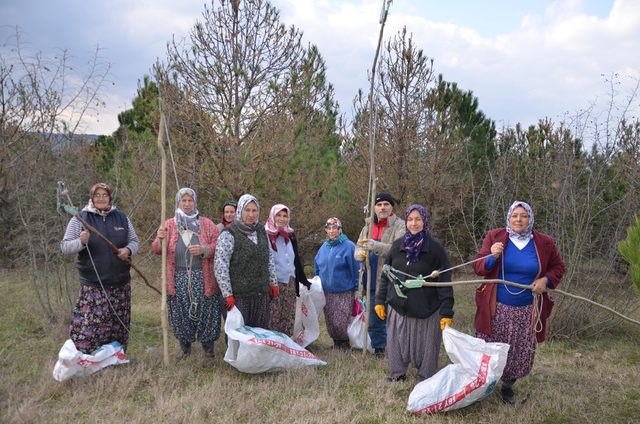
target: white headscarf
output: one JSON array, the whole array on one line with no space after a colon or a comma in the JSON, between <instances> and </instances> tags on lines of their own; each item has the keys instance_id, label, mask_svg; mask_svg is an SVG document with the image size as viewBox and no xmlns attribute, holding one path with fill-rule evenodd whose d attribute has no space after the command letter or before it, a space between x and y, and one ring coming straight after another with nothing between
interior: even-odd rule
<instances>
[{"instance_id":1,"label":"white headscarf","mask_svg":"<svg viewBox=\"0 0 640 424\"><path fill-rule=\"evenodd\" d=\"M534 217L532 209L530 205L523 201L516 200L510 207L506 219L506 230L508 233L510 238L522 241L529 241L532 237L532 229L534 222ZM529 216L529 224L525 230L521 233L518 233L511 228L509 221L511 216L513 212L517 207L521 207L525 209Z\"/></svg>"},{"instance_id":2,"label":"white headscarf","mask_svg":"<svg viewBox=\"0 0 640 424\"><path fill-rule=\"evenodd\" d=\"M256 198L249 194L244 194L239 198L237 207L236 212L236 216L235 223L242 233L246 235L253 232L257 231L259 223L257 218L255 223L250 225L243 223L242 218L242 214L245 208L249 203L254 202L258 210L258 214L259 216L260 207L258 202Z\"/></svg>"},{"instance_id":3,"label":"white headscarf","mask_svg":"<svg viewBox=\"0 0 640 424\"><path fill-rule=\"evenodd\" d=\"M174 219L179 230L192 230L195 234L199 232L198 218L199 212L197 208L197 199L195 191L189 187L184 187L177 192L175 202L175 214ZM189 195L194 200L194 209L191 213L187 214L179 207L180 201L184 195Z\"/></svg>"}]
</instances>

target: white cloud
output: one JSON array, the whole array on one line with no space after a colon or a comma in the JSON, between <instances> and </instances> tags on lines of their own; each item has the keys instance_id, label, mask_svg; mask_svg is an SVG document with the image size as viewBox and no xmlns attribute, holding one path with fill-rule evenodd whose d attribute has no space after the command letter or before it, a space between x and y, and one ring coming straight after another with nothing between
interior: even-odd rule
<instances>
[{"instance_id":1,"label":"white cloud","mask_svg":"<svg viewBox=\"0 0 640 424\"><path fill-rule=\"evenodd\" d=\"M414 40L435 62L435 71L464 89L472 90L479 99L481 109L500 124L533 123L546 116L553 118L587 107L594 99L607 93L602 75L622 74L620 89L629 89L633 80L623 76L632 75L638 78L640 60L637 51L640 40L640 0L606 0L611 6L607 14L597 0L558 0L533 4L507 1L465 2L463 11L460 3L452 2L398 0L393 2L385 31L385 40L394 35L404 26L414 35ZM50 6L46 4L26 14L13 12L27 33L33 33L49 22L59 20L68 31L51 31L50 26L45 29L55 46L72 47L75 55L82 58L84 52L75 43L84 42L81 48L88 52L96 43L105 48L106 57L112 64L112 77L116 83L106 94L107 108L100 115L99 131L109 133L116 129L115 114L129 106L135 94L137 80L147 73L157 57L164 58L166 44L174 33L177 39L185 37L196 21L202 19L203 4L210 0L158 0L114 1L98 3ZM304 32L303 42L317 45L326 62L328 81L334 85L343 112L349 114L352 100L358 89L368 90L367 74L371 67L379 30L380 0L273 0L272 4L279 9L281 19L287 26L294 25ZM24 6L17 0L4 0L15 8ZM598 16L585 11L597 6Z\"/></svg>"}]
</instances>

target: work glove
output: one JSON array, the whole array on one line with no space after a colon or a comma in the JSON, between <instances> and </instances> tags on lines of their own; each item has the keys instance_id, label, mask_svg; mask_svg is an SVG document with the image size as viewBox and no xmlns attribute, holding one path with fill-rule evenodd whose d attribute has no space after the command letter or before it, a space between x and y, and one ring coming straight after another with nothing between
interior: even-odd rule
<instances>
[{"instance_id":1,"label":"work glove","mask_svg":"<svg viewBox=\"0 0 640 424\"><path fill-rule=\"evenodd\" d=\"M375 246L380 242L370 239L364 239L361 243L362 248L366 250L367 251L374 251Z\"/></svg>"},{"instance_id":2,"label":"work glove","mask_svg":"<svg viewBox=\"0 0 640 424\"><path fill-rule=\"evenodd\" d=\"M226 306L227 310L231 310L235 305L235 300L233 296L233 295L226 297Z\"/></svg>"},{"instance_id":3,"label":"work glove","mask_svg":"<svg viewBox=\"0 0 640 424\"><path fill-rule=\"evenodd\" d=\"M453 319L451 318L442 317L440 321L440 325L441 331L445 331L444 330L446 326L451 326L452 328Z\"/></svg>"},{"instance_id":4,"label":"work glove","mask_svg":"<svg viewBox=\"0 0 640 424\"><path fill-rule=\"evenodd\" d=\"M279 289L278 285L270 285L268 289L269 295L269 297L273 300L277 298L279 294Z\"/></svg>"},{"instance_id":5,"label":"work glove","mask_svg":"<svg viewBox=\"0 0 640 424\"><path fill-rule=\"evenodd\" d=\"M386 318L386 310L384 305L380 304L379 305L375 305L374 310L376 314L381 320L385 320Z\"/></svg>"}]
</instances>

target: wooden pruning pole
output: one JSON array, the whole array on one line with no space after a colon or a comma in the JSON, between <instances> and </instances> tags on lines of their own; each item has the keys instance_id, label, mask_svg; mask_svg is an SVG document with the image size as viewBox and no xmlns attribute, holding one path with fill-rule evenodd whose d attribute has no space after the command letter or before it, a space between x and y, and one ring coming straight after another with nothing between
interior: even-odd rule
<instances>
[{"instance_id":1,"label":"wooden pruning pole","mask_svg":"<svg viewBox=\"0 0 640 424\"><path fill-rule=\"evenodd\" d=\"M165 367L169 365L168 344L167 300L167 240L166 237L160 241L162 253L161 276L161 288L162 292L161 299L161 321L163 341L163 363ZM161 203L160 226L164 228L166 217L166 165L167 161L165 147L165 122L164 113L161 112L158 136L157 142L161 158Z\"/></svg>"},{"instance_id":2,"label":"wooden pruning pole","mask_svg":"<svg viewBox=\"0 0 640 424\"><path fill-rule=\"evenodd\" d=\"M370 191L369 195L370 201L370 220L368 240L371 240L373 232L376 185L375 156L375 132L376 134L374 98L375 77L377 62L381 46L384 29L389 10L392 0L383 0L382 8L379 22L380 26L379 36L371 71L369 98L369 125L370 179ZM369 255L367 255L365 262L367 273L366 300L365 327L363 338L363 355L366 356L368 344L367 342L369 322L369 316L373 308L371 302L371 296L370 291L373 272L370 265ZM373 277L377 279L377 271Z\"/></svg>"}]
</instances>

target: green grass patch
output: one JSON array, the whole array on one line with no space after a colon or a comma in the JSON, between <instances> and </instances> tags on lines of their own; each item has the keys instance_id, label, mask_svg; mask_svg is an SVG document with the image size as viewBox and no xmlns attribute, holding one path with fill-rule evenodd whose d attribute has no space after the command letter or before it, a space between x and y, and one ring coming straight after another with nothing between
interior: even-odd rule
<instances>
[{"instance_id":1,"label":"green grass patch","mask_svg":"<svg viewBox=\"0 0 640 424\"><path fill-rule=\"evenodd\" d=\"M30 293L30 287L20 282L20 273L4 271L0 276L0 332L2 377L0 381L0 422L210 422L383 423L387 422L422 423L516 422L521 423L632 422L640 415L640 391L637 386L637 378L640 373L640 352L636 346L640 331L634 327L593 340L555 340L538 346L534 371L515 385L518 398L528 400L511 408L503 405L495 394L465 409L431 417L417 417L406 413L407 397L417 382L415 370L410 370L406 382L386 383L387 361L356 351L339 351L331 348L331 341L323 328L320 338L309 349L326 362L326 366L274 374L249 375L238 372L223 361L226 346L221 338L216 344L214 366L208 366L197 343L190 358L183 361L175 360L178 349L176 340L170 335L171 365L163 367L159 304L159 297L140 285L134 285L132 323L128 365L108 368L90 377L59 383L53 380L51 373L58 351L67 337L67 323L51 323L44 319ZM454 327L473 335L473 286L455 289L456 302ZM448 362L443 348L439 366L445 366Z\"/></svg>"}]
</instances>

